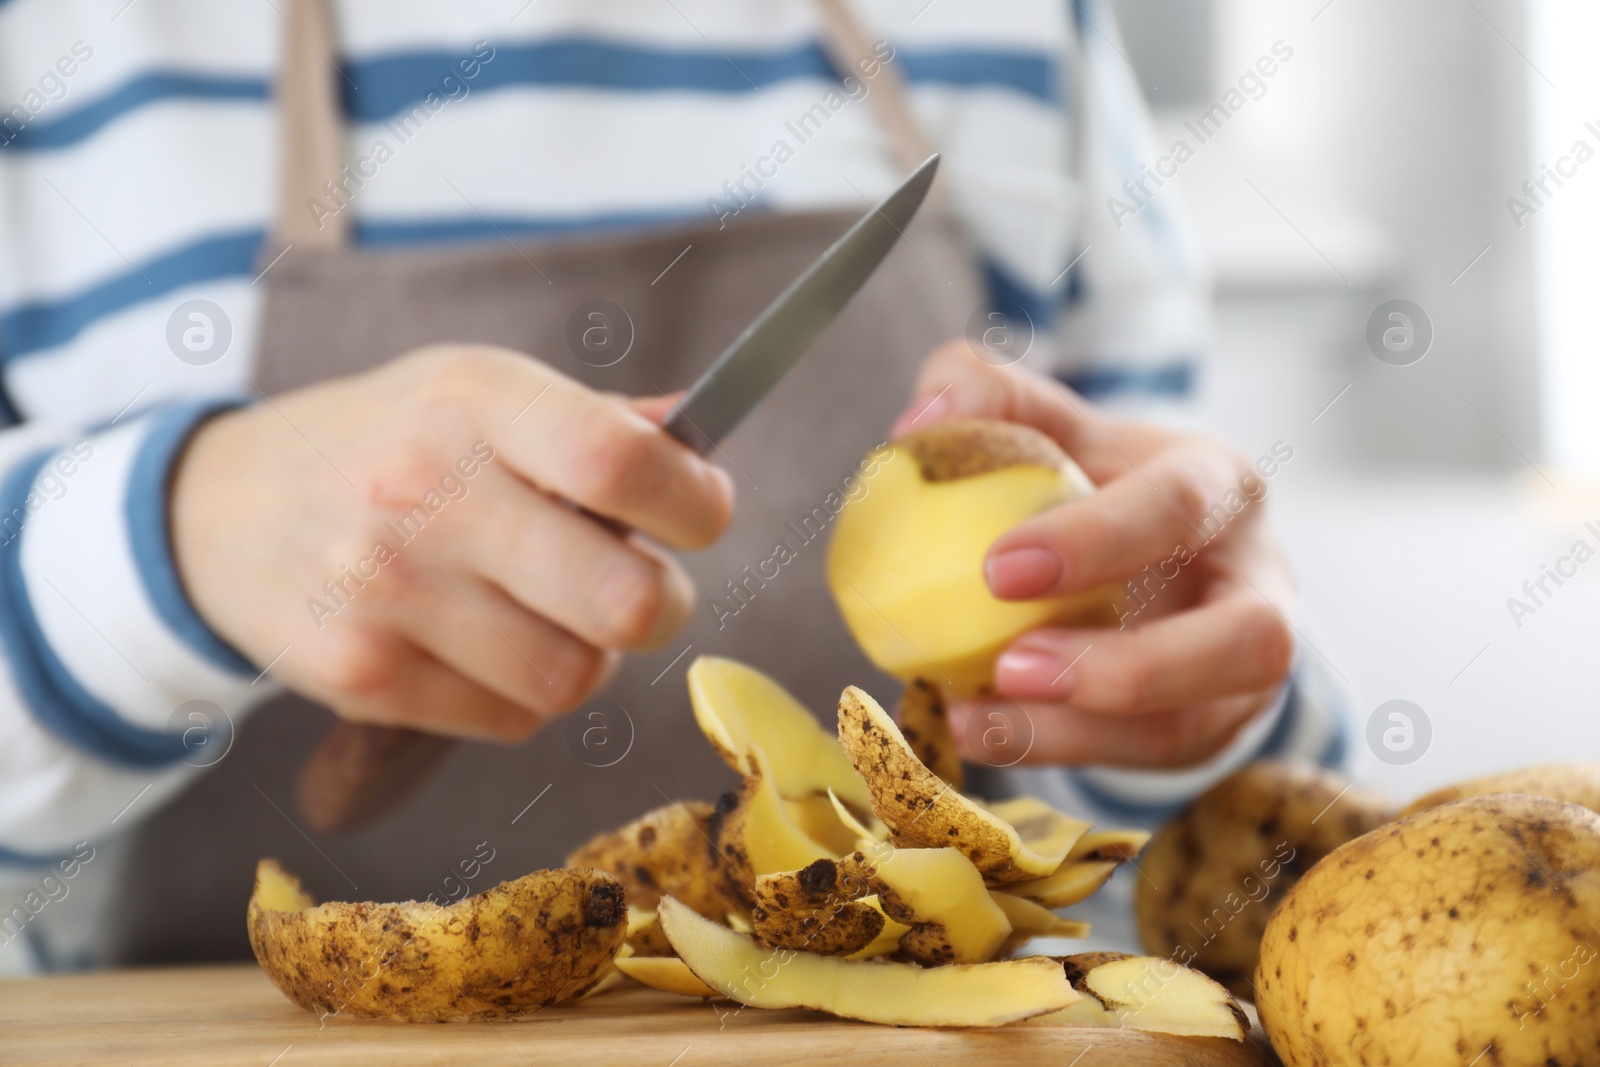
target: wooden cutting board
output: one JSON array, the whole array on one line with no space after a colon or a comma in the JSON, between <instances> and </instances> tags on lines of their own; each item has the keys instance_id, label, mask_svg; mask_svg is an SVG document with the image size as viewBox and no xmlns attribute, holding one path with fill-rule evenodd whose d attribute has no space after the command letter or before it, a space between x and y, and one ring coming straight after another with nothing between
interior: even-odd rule
<instances>
[{"instance_id":1,"label":"wooden cutting board","mask_svg":"<svg viewBox=\"0 0 1600 1067\"><path fill-rule=\"evenodd\" d=\"M302 1064L477 1065L581 1064L585 1067L699 1067L711 1064L774 1067L860 1062L879 1067L1021 1067L1034 1064L1070 1067L1268 1067L1278 1064L1258 1029L1248 1043L1149 1035L1127 1030L1015 1026L988 1031L894 1028L844 1021L805 1011L765 1011L662 994L631 985L570 1007L550 1008L518 1023L396 1024L332 1018L323 1021L291 1005L253 964L0 980L0 1064L104 1064L119 1067L186 1067L237 1064L253 1067L297 1067Z\"/></svg>"}]
</instances>

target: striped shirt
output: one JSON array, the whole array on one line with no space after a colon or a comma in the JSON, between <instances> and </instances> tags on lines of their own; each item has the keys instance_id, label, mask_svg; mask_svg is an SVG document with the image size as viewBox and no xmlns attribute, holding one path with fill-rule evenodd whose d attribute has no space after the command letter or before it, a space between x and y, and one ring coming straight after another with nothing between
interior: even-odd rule
<instances>
[{"instance_id":1,"label":"striped shirt","mask_svg":"<svg viewBox=\"0 0 1600 1067\"><path fill-rule=\"evenodd\" d=\"M167 543L165 492L170 465L195 424L251 382L276 170L274 75L286 24L277 4L245 0L0 0L0 778L0 869L34 870L137 820L190 779L211 706L236 722L271 686L210 631L184 596ZM851 208L888 193L899 177L863 99L871 85L833 69L812 7L802 0L457 0L336 0L349 181L328 190L327 212L348 213L356 244L371 247L487 242L715 220L739 213ZM1186 393L1207 334L1205 279L1169 194L1119 220L1105 205L1149 158L1147 117L1103 0L940 0L924 5L858 0L855 6L881 58L904 77L915 114L943 153L954 205L974 235L994 300L1054 339L1050 369L1091 396Z\"/></svg>"}]
</instances>

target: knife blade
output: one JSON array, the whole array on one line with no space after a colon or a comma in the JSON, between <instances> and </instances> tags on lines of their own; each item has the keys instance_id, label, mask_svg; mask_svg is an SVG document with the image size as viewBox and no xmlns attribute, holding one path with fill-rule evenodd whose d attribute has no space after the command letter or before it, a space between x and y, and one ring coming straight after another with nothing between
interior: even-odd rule
<instances>
[{"instance_id":1,"label":"knife blade","mask_svg":"<svg viewBox=\"0 0 1600 1067\"><path fill-rule=\"evenodd\" d=\"M936 152L920 165L891 195L863 215L764 310L694 383L663 430L703 456L728 435L802 357L875 272L920 208L937 172L940 156Z\"/></svg>"}]
</instances>

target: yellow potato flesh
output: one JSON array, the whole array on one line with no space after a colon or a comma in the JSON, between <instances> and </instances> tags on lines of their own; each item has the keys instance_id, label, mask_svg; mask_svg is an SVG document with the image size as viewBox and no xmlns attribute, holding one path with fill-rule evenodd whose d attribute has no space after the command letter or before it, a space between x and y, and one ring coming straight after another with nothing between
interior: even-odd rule
<instances>
[{"instance_id":1,"label":"yellow potato flesh","mask_svg":"<svg viewBox=\"0 0 1600 1067\"><path fill-rule=\"evenodd\" d=\"M1153 836L1149 831L1129 829L1112 829L1087 832L1074 843L1066 857L1068 861L1091 860L1126 860L1134 858Z\"/></svg>"},{"instance_id":2,"label":"yellow potato flesh","mask_svg":"<svg viewBox=\"0 0 1600 1067\"><path fill-rule=\"evenodd\" d=\"M657 990L684 996L705 997L715 997L719 994L699 979L694 974L680 958L668 956L664 957L625 957L615 961L616 968L624 975L644 985Z\"/></svg>"},{"instance_id":3,"label":"yellow potato flesh","mask_svg":"<svg viewBox=\"0 0 1600 1067\"><path fill-rule=\"evenodd\" d=\"M1085 900L1100 888L1111 876L1119 865L1116 861L1080 861L1066 863L1053 874L1037 880L1012 884L1005 887L1004 891L1048 908L1065 907Z\"/></svg>"},{"instance_id":4,"label":"yellow potato flesh","mask_svg":"<svg viewBox=\"0 0 1600 1067\"><path fill-rule=\"evenodd\" d=\"M942 928L941 941L951 950L947 961L958 964L991 961L1012 931L1005 912L989 895L981 874L959 850L952 848L928 849L893 849L885 844L865 854L880 892L887 890L906 912L889 905L884 910L902 922L934 923Z\"/></svg>"},{"instance_id":5,"label":"yellow potato flesh","mask_svg":"<svg viewBox=\"0 0 1600 1067\"><path fill-rule=\"evenodd\" d=\"M859 822L853 818L848 823L839 813L844 807L835 808L832 790L826 795L814 795L801 800L783 800L783 807L792 823L814 841L836 854L841 854L855 850L860 836L858 832Z\"/></svg>"},{"instance_id":6,"label":"yellow potato flesh","mask_svg":"<svg viewBox=\"0 0 1600 1067\"><path fill-rule=\"evenodd\" d=\"M256 886L253 896L258 905L265 911L290 912L301 911L315 906L315 900L301 888L297 880L290 876L276 863L263 863L258 865Z\"/></svg>"},{"instance_id":7,"label":"yellow potato flesh","mask_svg":"<svg viewBox=\"0 0 1600 1067\"><path fill-rule=\"evenodd\" d=\"M1033 797L1021 797L987 805L989 811L1007 822L1014 828L1025 847L1054 869L1058 869L1075 845L1091 828L1091 823L1065 815L1043 801Z\"/></svg>"},{"instance_id":8,"label":"yellow potato flesh","mask_svg":"<svg viewBox=\"0 0 1600 1067\"><path fill-rule=\"evenodd\" d=\"M1006 941L1018 944L1035 937L1083 938L1089 936L1091 929L1087 923L1058 916L1046 907L1024 898L1001 890L990 890L990 898L1003 914L1010 925L1013 934Z\"/></svg>"},{"instance_id":9,"label":"yellow potato flesh","mask_svg":"<svg viewBox=\"0 0 1600 1067\"><path fill-rule=\"evenodd\" d=\"M1248 1031L1247 1019L1224 987L1208 977L1164 958L1131 956L1104 963L1090 971L1083 982L1090 994L1066 1009L1029 1020L1029 1025L1091 1026L1116 1027L1191 1037L1209 1037L1243 1041Z\"/></svg>"},{"instance_id":10,"label":"yellow potato flesh","mask_svg":"<svg viewBox=\"0 0 1600 1067\"><path fill-rule=\"evenodd\" d=\"M865 960L893 954L898 948L901 937L908 932L911 928L886 915L884 929L868 946L846 957L853 960ZM862 898L860 902L883 912L881 903L876 895L870 895Z\"/></svg>"},{"instance_id":11,"label":"yellow potato flesh","mask_svg":"<svg viewBox=\"0 0 1600 1067\"><path fill-rule=\"evenodd\" d=\"M867 494L846 504L838 519L828 558L828 584L854 638L876 666L907 682L921 676L968 696L992 687L994 659L1011 641L1022 634L1092 604L1106 604L1105 591L1061 599L1020 602L1002 601L990 594L983 575L983 560L993 541L1020 522L1084 494L1086 483L1077 471L1025 464L949 481L927 482L911 455L882 465Z\"/></svg>"},{"instance_id":12,"label":"yellow potato flesh","mask_svg":"<svg viewBox=\"0 0 1600 1067\"><path fill-rule=\"evenodd\" d=\"M925 968L910 964L850 960L768 948L704 918L669 897L662 900L661 921L674 947L693 974L721 994L746 1005L763 1008L807 1008L879 1024L913 1026L999 1026L1065 1008L1079 1000L1058 963L1043 957L995 963Z\"/></svg>"},{"instance_id":13,"label":"yellow potato flesh","mask_svg":"<svg viewBox=\"0 0 1600 1067\"><path fill-rule=\"evenodd\" d=\"M881 822L877 821L875 816L871 816L873 823L871 827L846 808L836 795L830 790L829 799L841 824L845 826L857 839L874 843L886 840L888 832Z\"/></svg>"},{"instance_id":14,"label":"yellow potato flesh","mask_svg":"<svg viewBox=\"0 0 1600 1067\"><path fill-rule=\"evenodd\" d=\"M752 747L758 747L767 756L776 790L785 799L798 801L832 792L864 812L870 808L870 797L838 743L792 695L760 671L730 659L703 656L693 661L686 675L696 721L724 761L745 777L755 772L746 755Z\"/></svg>"},{"instance_id":15,"label":"yellow potato flesh","mask_svg":"<svg viewBox=\"0 0 1600 1067\"><path fill-rule=\"evenodd\" d=\"M758 749L752 749L752 758L756 763L759 779L746 779L759 782L750 794L745 815L743 844L752 876L800 870L819 858L837 858L833 853L804 833L790 817L769 773L765 753Z\"/></svg>"}]
</instances>

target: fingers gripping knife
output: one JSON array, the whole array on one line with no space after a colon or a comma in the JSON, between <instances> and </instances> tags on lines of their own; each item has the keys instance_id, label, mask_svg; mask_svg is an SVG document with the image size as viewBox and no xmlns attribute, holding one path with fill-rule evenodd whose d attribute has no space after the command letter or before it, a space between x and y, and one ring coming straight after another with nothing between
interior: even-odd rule
<instances>
[{"instance_id":1,"label":"fingers gripping knife","mask_svg":"<svg viewBox=\"0 0 1600 1067\"><path fill-rule=\"evenodd\" d=\"M922 205L938 169L937 153L922 163L886 200L870 209L759 315L696 382L662 429L698 454L705 455L727 436L804 354L877 269ZM296 804L311 827L322 834L353 830L383 817L410 796L457 742L453 739L404 728L340 722L308 757L296 788Z\"/></svg>"}]
</instances>

